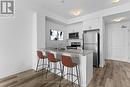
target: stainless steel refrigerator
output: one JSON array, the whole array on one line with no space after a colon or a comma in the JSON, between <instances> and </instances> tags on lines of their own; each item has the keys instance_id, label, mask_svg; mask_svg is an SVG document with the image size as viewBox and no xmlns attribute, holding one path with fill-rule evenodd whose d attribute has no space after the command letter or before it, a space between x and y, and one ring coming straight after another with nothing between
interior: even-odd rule
<instances>
[{"instance_id":1,"label":"stainless steel refrigerator","mask_svg":"<svg viewBox=\"0 0 130 87\"><path fill-rule=\"evenodd\" d=\"M99 29L95 29L97 30L88 30L84 31L83 36L83 49L86 50L93 50L93 66L95 67L99 67L100 61L100 36Z\"/></svg>"}]
</instances>

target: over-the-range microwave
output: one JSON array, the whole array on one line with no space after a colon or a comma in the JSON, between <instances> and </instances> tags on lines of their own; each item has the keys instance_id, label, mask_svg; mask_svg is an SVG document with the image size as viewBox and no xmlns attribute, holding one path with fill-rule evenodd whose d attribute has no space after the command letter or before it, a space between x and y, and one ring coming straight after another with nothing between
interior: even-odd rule
<instances>
[{"instance_id":1,"label":"over-the-range microwave","mask_svg":"<svg viewBox=\"0 0 130 87\"><path fill-rule=\"evenodd\" d=\"M79 39L79 32L72 32L74 33L69 33L69 39Z\"/></svg>"}]
</instances>

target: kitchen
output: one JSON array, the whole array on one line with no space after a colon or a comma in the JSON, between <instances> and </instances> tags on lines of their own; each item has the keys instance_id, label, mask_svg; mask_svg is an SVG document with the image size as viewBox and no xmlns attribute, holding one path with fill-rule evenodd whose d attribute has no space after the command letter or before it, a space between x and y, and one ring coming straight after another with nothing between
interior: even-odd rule
<instances>
[{"instance_id":1,"label":"kitchen","mask_svg":"<svg viewBox=\"0 0 130 87\"><path fill-rule=\"evenodd\" d=\"M0 15L1 18L0 23L0 41L1 39L0 51L1 55L0 56L0 87L6 87L10 86L21 87L66 87L70 86L83 87L129 87L130 85L129 81L130 65L130 48L129 44L130 42L129 38L130 20L129 16L130 14L130 4L129 0L106 0L108 1L100 0L101 1L83 0L76 1L68 0L46 0L41 1L39 0L19 0L15 2L16 6L14 10L16 10L15 14L11 15Z\"/></svg>"},{"instance_id":2,"label":"kitchen","mask_svg":"<svg viewBox=\"0 0 130 87\"><path fill-rule=\"evenodd\" d=\"M49 36L47 37L49 37L46 41L48 42L47 40L51 40L50 43L54 43L57 45L53 46L52 47L52 48L55 47L61 49L63 48L69 50L73 49L74 50L81 50L79 51L86 50L93 50L93 62L92 66L97 68L102 67L102 63L104 63L104 61L103 61L102 62L102 56L99 55L103 53L102 52L101 50L105 50L104 51L104 56L106 51L105 47L102 49L102 32L106 32L104 34L105 36L103 37L106 38L109 36L106 36L108 32L100 30L103 28L100 26L104 25L105 27L109 24L103 24L106 22L103 22L102 24L102 19L98 18L93 19L85 21L72 24L66 25L68 24L64 24L60 22L59 21L55 24L54 20L49 18L49 22L51 22L51 26L53 26L53 28L49 27L48 29L47 27L47 30L52 29L59 31L61 24L63 28L63 32L65 30L68 30L63 33L64 37L63 38L65 39L61 40L56 40L56 41L49 39L51 37ZM126 13L130 13L128 12L124 13L121 13L121 15L120 14L112 15L113 19L119 16L119 17L122 16L122 14L126 14L129 15ZM110 22L112 19L110 21L109 16L105 17L103 17L107 19L104 19L103 21L108 21L108 18ZM85 47L85 43L86 44L87 44L86 46L89 46L90 44L90 47ZM94 24L92 23L96 23L92 26L88 26L90 25ZM86 40L89 40L89 42L84 41ZM51 48L51 46L46 46L50 48ZM55 27L58 25L60 27ZM106 59L107 59L109 58L106 56L107 58L105 58ZM50 32L46 32L46 34L48 33ZM103 40L105 41L107 39ZM105 59L103 57L103 60ZM127 15L123 15L125 16ZM47 24L46 26L48 26ZM62 31L61 29L60 31ZM117 58L116 60L118 60ZM52 20L54 21L51 21ZM125 56L124 57L125 59Z\"/></svg>"},{"instance_id":3,"label":"kitchen","mask_svg":"<svg viewBox=\"0 0 130 87\"><path fill-rule=\"evenodd\" d=\"M98 56L100 55L100 28L98 28L99 24L92 29L90 30L86 30L91 28L83 28L83 25L86 25L85 23L83 24L83 22L80 22L68 25L53 19L47 17L46 20L46 34L45 32L46 36L46 48L60 48L69 49L84 50L82 49L87 50L94 50L96 51L95 55ZM50 30L62 31L63 33L63 39L61 40L52 40L50 34ZM99 59L100 61L99 57L95 57L97 61L95 62L98 62L98 64L95 64L97 68L98 66L99 68ZM90 46L87 48L85 43L86 41L87 40ZM95 45L91 45L91 43L94 44L92 43L96 43ZM96 19L97 21L94 22L100 21ZM88 35L89 33L90 35L90 36ZM97 36L98 33L98 38ZM84 36L87 35L89 36ZM87 37L89 38L86 38Z\"/></svg>"},{"instance_id":4,"label":"kitchen","mask_svg":"<svg viewBox=\"0 0 130 87\"><path fill-rule=\"evenodd\" d=\"M46 35L46 44L45 48L39 48L40 51L42 49L43 53L45 51L53 51L56 56L58 52L59 53L69 53L69 54L73 53L74 57L72 57L72 59L74 62L78 62L79 65L80 63L80 72L82 72L82 74L80 74L81 78L81 83L83 87L86 87L89 83L90 82L92 77L93 77L93 66L97 68L99 67L99 65L100 59L98 58L100 54L99 49L100 46L98 45L100 40L99 38L95 38L97 37L97 33L93 33L93 31L92 30L92 34L90 33L93 37L92 39L90 35L90 43L91 41L98 42L95 45L90 47L91 48L86 48L85 41L85 39L82 39L89 36L85 36L86 32L85 30L83 33L83 23L81 22L70 25L65 24L56 20L46 17ZM99 29L94 29L94 32L99 32ZM78 58L75 58L76 53L78 56ZM59 34L59 32L62 32L62 35ZM93 52L94 54L94 58L96 59L93 59ZM95 51L95 52L92 51L96 50ZM85 74L85 79L84 77ZM92 61L94 60L94 62ZM86 69L85 67L86 65ZM61 36L58 36L59 35Z\"/></svg>"}]
</instances>

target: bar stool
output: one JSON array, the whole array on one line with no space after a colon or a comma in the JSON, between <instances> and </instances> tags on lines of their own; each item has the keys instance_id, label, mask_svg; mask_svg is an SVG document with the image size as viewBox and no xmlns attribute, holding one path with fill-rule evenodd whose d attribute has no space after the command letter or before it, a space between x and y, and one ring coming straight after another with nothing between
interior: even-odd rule
<instances>
[{"instance_id":1,"label":"bar stool","mask_svg":"<svg viewBox=\"0 0 130 87\"><path fill-rule=\"evenodd\" d=\"M48 70L46 71L50 70L48 71L54 70L54 74L55 72L54 77L55 79L55 74L57 74L61 73L61 63L60 60L55 58L54 53L50 52L47 53L48 59ZM57 68L57 62L58 64L59 62L60 68ZM54 68L50 67L50 63L51 65L54 64ZM56 70L59 70L60 72L56 73Z\"/></svg>"},{"instance_id":2,"label":"bar stool","mask_svg":"<svg viewBox=\"0 0 130 87\"><path fill-rule=\"evenodd\" d=\"M44 63L45 61L44 60L48 58L44 55L43 55L42 51L37 51L38 60L37 64L36 71L38 71L39 66L42 66L42 71L44 68L48 68L48 66L48 65ZM42 60L42 65L39 65L39 61ZM46 76L47 78L47 74L46 72ZM45 67L46 65L47 67Z\"/></svg>"},{"instance_id":3,"label":"bar stool","mask_svg":"<svg viewBox=\"0 0 130 87\"><path fill-rule=\"evenodd\" d=\"M61 57L62 61L61 59L63 66L62 73L60 81L60 83L59 87L61 86L61 80L64 76L68 75L71 76L72 83L72 87L73 87L73 83L78 80L78 86L80 87L80 74L79 65L78 64L73 62L70 56L62 55ZM64 67L67 67L67 74L63 75L64 73ZM73 74L73 69L76 68L76 74L78 75ZM72 71L72 73L69 72L68 74L68 69L69 67ZM73 78L74 76L78 78L74 81L73 82Z\"/></svg>"}]
</instances>

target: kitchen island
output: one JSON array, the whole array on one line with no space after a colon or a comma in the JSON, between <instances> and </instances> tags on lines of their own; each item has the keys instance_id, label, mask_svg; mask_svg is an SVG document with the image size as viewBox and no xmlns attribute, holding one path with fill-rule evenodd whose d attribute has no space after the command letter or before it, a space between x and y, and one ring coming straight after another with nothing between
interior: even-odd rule
<instances>
[{"instance_id":1,"label":"kitchen island","mask_svg":"<svg viewBox=\"0 0 130 87\"><path fill-rule=\"evenodd\" d=\"M62 50L48 49L42 49L43 52L46 52L44 51L49 52L53 52L56 57L60 59L60 56L63 54L67 54L71 56L73 61L79 64L80 72L80 83L81 87L87 87L93 76L93 51L89 50ZM65 73L67 73L66 67L65 69ZM74 70L74 74L76 74L76 70ZM57 72L53 71L50 72L57 73L58 71ZM60 68L60 66L57 66L57 68ZM71 80L71 79L68 79L68 80L72 81ZM66 76L65 78L66 80L67 78ZM54 67L56 66L51 66ZM74 79L76 79L75 77ZM76 81L75 83L77 83Z\"/></svg>"}]
</instances>

